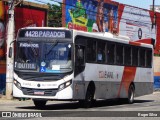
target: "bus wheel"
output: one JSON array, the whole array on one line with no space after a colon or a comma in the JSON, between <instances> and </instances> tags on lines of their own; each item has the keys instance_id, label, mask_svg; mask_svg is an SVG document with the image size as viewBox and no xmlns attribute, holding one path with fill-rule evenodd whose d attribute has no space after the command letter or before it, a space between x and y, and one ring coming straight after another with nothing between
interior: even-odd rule
<instances>
[{"instance_id":1,"label":"bus wheel","mask_svg":"<svg viewBox=\"0 0 160 120\"><path fill-rule=\"evenodd\" d=\"M128 99L127 100L129 104L132 104L134 101L135 90L133 85L130 85L128 92Z\"/></svg>"},{"instance_id":2,"label":"bus wheel","mask_svg":"<svg viewBox=\"0 0 160 120\"><path fill-rule=\"evenodd\" d=\"M33 99L34 104L36 108L44 108L46 104L47 101L45 100L37 100Z\"/></svg>"},{"instance_id":3,"label":"bus wheel","mask_svg":"<svg viewBox=\"0 0 160 120\"><path fill-rule=\"evenodd\" d=\"M86 95L84 102L84 107L86 108L88 108L92 107L92 104L94 100L93 101L94 95L94 91L95 91L94 87L93 87L90 85L89 85L87 90Z\"/></svg>"}]
</instances>

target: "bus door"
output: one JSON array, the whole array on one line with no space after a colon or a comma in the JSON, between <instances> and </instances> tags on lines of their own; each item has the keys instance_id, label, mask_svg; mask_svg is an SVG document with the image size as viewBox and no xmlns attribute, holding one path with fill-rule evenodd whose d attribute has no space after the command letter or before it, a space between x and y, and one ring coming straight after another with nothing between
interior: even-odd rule
<instances>
[{"instance_id":1,"label":"bus door","mask_svg":"<svg viewBox=\"0 0 160 120\"><path fill-rule=\"evenodd\" d=\"M74 74L75 78L75 82L74 80L75 84L75 91L74 98L79 99L84 99L85 95L85 76L84 72L85 66L85 47L80 45L76 45L75 48L75 76Z\"/></svg>"}]
</instances>

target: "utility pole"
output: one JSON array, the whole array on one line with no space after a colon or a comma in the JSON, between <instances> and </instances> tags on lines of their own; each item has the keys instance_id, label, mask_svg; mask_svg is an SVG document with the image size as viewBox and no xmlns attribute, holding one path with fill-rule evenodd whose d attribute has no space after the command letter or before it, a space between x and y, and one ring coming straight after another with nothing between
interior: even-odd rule
<instances>
[{"instance_id":1,"label":"utility pole","mask_svg":"<svg viewBox=\"0 0 160 120\"><path fill-rule=\"evenodd\" d=\"M152 10L154 14L153 19L152 25L152 29L153 29L156 23L155 21L156 21L155 6L155 0L153 0L153 3Z\"/></svg>"},{"instance_id":2,"label":"utility pole","mask_svg":"<svg viewBox=\"0 0 160 120\"><path fill-rule=\"evenodd\" d=\"M154 9L155 5L155 0L153 0L153 4L152 9L153 13L155 11L155 7Z\"/></svg>"},{"instance_id":3,"label":"utility pole","mask_svg":"<svg viewBox=\"0 0 160 120\"><path fill-rule=\"evenodd\" d=\"M14 46L13 43L15 35L14 37L14 6L15 8L14 3L15 0L9 0L8 3L9 7L8 11L8 15L9 19L8 17L7 33L7 51L6 58L7 62L6 71L6 97L7 99L11 99L13 98L12 94L13 84L13 73L14 75L13 68L13 64L14 48L13 50ZM11 47L12 49L12 50L10 49Z\"/></svg>"}]
</instances>

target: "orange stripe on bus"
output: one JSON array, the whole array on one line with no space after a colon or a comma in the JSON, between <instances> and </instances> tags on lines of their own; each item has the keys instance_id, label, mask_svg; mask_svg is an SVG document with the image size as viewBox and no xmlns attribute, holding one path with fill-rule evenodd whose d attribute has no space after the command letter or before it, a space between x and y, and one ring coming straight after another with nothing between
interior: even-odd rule
<instances>
[{"instance_id":1,"label":"orange stripe on bus","mask_svg":"<svg viewBox=\"0 0 160 120\"><path fill-rule=\"evenodd\" d=\"M141 46L141 43L137 42L135 42L129 41L129 44L132 45Z\"/></svg>"},{"instance_id":2,"label":"orange stripe on bus","mask_svg":"<svg viewBox=\"0 0 160 120\"><path fill-rule=\"evenodd\" d=\"M131 83L132 82L133 82L135 77L136 71L136 67L124 67L124 70L121 83L118 91L118 97L120 97L120 93L123 86L125 89L127 94L128 94L128 90Z\"/></svg>"}]
</instances>

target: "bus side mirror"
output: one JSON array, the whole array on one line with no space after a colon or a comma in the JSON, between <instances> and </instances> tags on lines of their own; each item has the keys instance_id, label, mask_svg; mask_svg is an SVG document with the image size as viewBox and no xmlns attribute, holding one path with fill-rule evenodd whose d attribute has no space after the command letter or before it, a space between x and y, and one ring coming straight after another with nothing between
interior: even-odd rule
<instances>
[{"instance_id":1,"label":"bus side mirror","mask_svg":"<svg viewBox=\"0 0 160 120\"><path fill-rule=\"evenodd\" d=\"M9 52L8 57L11 58L12 57L12 53L13 49L12 47L9 47Z\"/></svg>"},{"instance_id":2,"label":"bus side mirror","mask_svg":"<svg viewBox=\"0 0 160 120\"><path fill-rule=\"evenodd\" d=\"M11 58L13 53L13 47L10 47L9 46L9 50L8 57ZM11 46L12 43L13 44L15 40L14 40L10 43L10 46Z\"/></svg>"}]
</instances>

